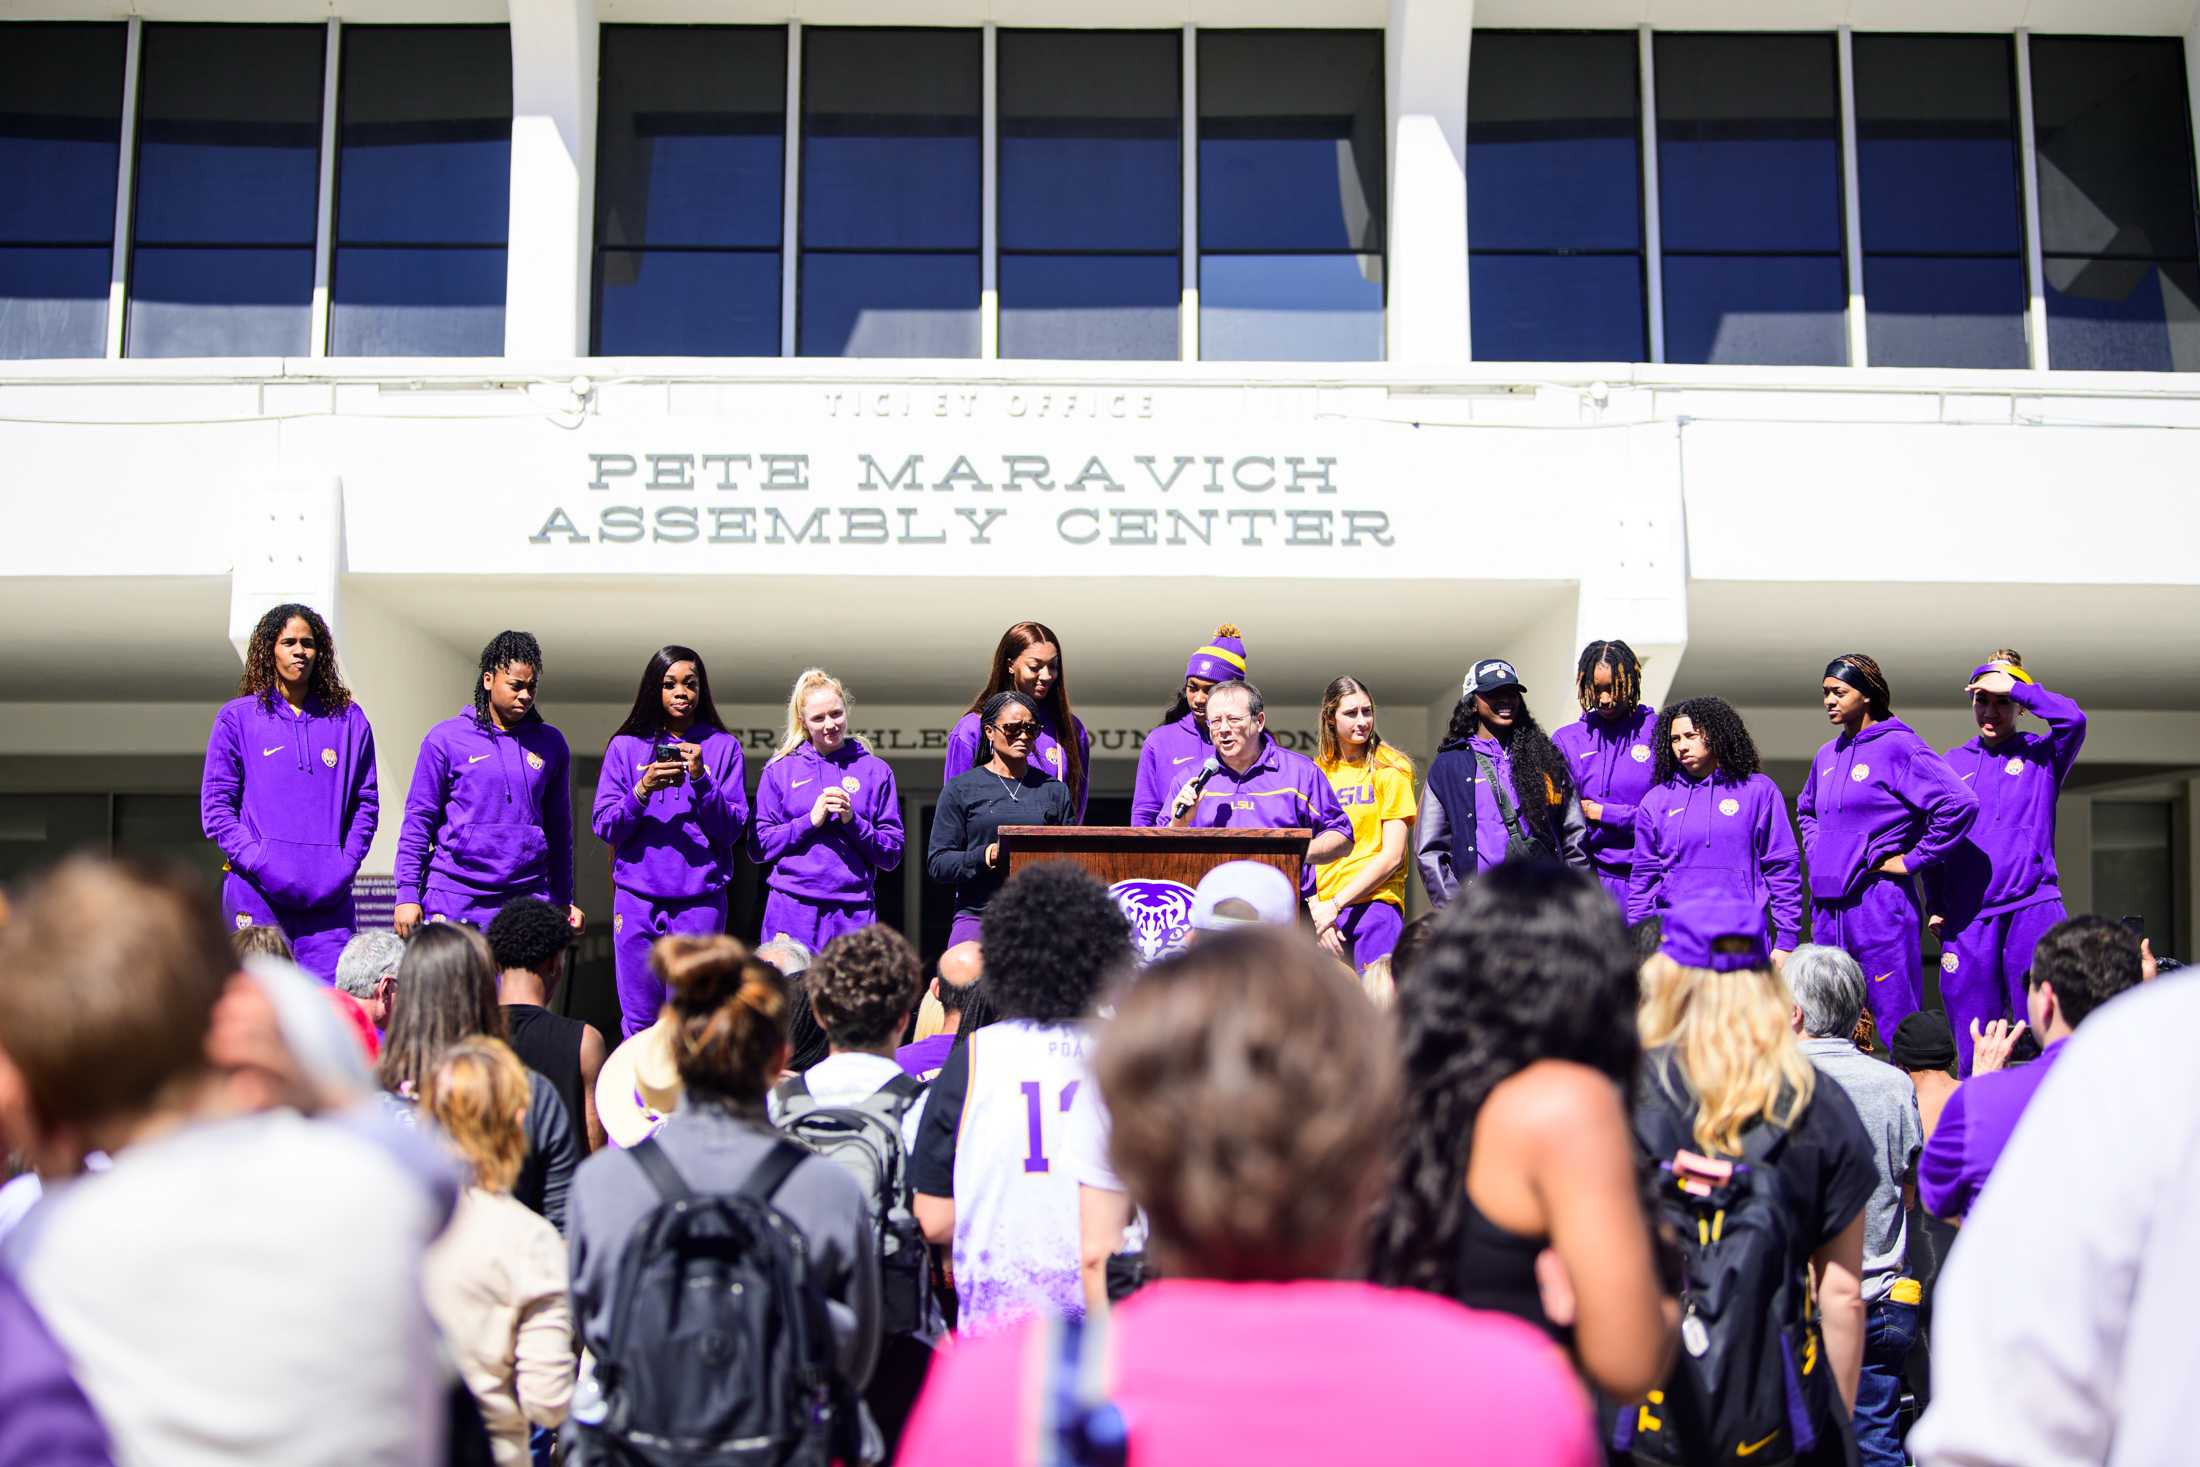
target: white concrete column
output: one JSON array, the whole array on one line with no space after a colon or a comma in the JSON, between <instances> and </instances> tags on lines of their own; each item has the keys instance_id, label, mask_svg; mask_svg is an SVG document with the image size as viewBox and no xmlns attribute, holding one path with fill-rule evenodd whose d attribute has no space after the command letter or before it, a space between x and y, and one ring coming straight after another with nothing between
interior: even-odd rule
<instances>
[{"instance_id":1,"label":"white concrete column","mask_svg":"<svg viewBox=\"0 0 2200 1467\"><path fill-rule=\"evenodd\" d=\"M2055 852L2059 881L2066 910L2075 913L2093 911L2093 799L2089 794L2065 792L2057 799Z\"/></svg>"},{"instance_id":2,"label":"white concrete column","mask_svg":"<svg viewBox=\"0 0 2200 1467\"><path fill-rule=\"evenodd\" d=\"M419 629L392 604L369 590L351 594L347 622L337 637L343 673L356 701L371 721L375 738L380 817L375 840L361 868L362 875L391 875L405 802L420 745L429 727L459 712L469 704L479 648L455 648ZM487 626L481 635L484 643L496 628Z\"/></svg>"},{"instance_id":3,"label":"white concrete column","mask_svg":"<svg viewBox=\"0 0 2200 1467\"><path fill-rule=\"evenodd\" d=\"M342 494L340 480L304 475L267 478L242 485L235 501L231 543L235 546L227 636L242 660L257 622L271 606L300 601L319 612L343 646L340 574L343 561Z\"/></svg>"},{"instance_id":4,"label":"white concrete column","mask_svg":"<svg viewBox=\"0 0 2200 1467\"><path fill-rule=\"evenodd\" d=\"M1446 366L1470 361L1465 155L1469 50L1473 25L1473 0L1390 0L1386 41L1388 188L1386 355L1390 362L1420 366Z\"/></svg>"},{"instance_id":5,"label":"white concrete column","mask_svg":"<svg viewBox=\"0 0 2200 1467\"><path fill-rule=\"evenodd\" d=\"M511 152L505 355L563 357L585 354L588 348L598 61L598 24L594 0L510 0L514 114Z\"/></svg>"}]
</instances>

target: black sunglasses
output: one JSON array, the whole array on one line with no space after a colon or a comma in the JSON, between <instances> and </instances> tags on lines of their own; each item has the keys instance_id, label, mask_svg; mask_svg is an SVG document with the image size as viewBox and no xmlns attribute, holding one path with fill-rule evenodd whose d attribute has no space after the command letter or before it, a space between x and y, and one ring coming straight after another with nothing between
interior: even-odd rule
<instances>
[{"instance_id":1,"label":"black sunglasses","mask_svg":"<svg viewBox=\"0 0 2200 1467\"><path fill-rule=\"evenodd\" d=\"M1025 721L1012 724L1000 723L993 725L994 730L1006 739L1013 741L1025 738L1035 737L1037 730L1036 722Z\"/></svg>"}]
</instances>

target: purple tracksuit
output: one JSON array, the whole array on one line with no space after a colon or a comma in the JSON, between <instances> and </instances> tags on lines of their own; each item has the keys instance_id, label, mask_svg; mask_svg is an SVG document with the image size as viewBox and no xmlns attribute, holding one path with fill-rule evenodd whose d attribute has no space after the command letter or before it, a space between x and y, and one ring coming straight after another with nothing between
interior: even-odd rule
<instances>
[{"instance_id":1,"label":"purple tracksuit","mask_svg":"<svg viewBox=\"0 0 2200 1467\"><path fill-rule=\"evenodd\" d=\"M617 734L607 747L592 810L593 833L613 848L613 951L624 1038L654 1024L667 995L649 965L649 949L658 937L674 933L707 935L724 931L734 852L742 840L748 816L744 762L739 739L725 731L696 728L684 735L664 733L661 741L699 744L705 776L653 791L644 802L635 791L659 738Z\"/></svg>"},{"instance_id":2,"label":"purple tracksuit","mask_svg":"<svg viewBox=\"0 0 2200 1467\"><path fill-rule=\"evenodd\" d=\"M1187 826L1194 828L1247 827L1260 828L1309 828L1316 837L1330 830L1351 838L1350 822L1326 774L1310 758L1284 748L1263 733L1261 748L1242 776L1224 765L1208 780ZM1204 766L1204 753L1199 763L1181 762L1163 792L1161 824L1165 825L1176 795ZM1301 896L1312 894L1316 868L1310 861L1302 867Z\"/></svg>"},{"instance_id":3,"label":"purple tracksuit","mask_svg":"<svg viewBox=\"0 0 2200 1467\"><path fill-rule=\"evenodd\" d=\"M875 877L899 867L905 842L898 792L891 768L851 736L828 758L807 743L765 765L759 784L749 848L754 861L772 864L760 939L788 936L817 951L836 936L875 921ZM813 827L809 812L829 782L849 793L854 812L846 821L830 818Z\"/></svg>"},{"instance_id":4,"label":"purple tracksuit","mask_svg":"<svg viewBox=\"0 0 2200 1467\"><path fill-rule=\"evenodd\" d=\"M297 713L277 695L240 697L221 706L209 737L201 789L202 828L227 859L222 901L225 921L237 929L256 924L279 926L289 939L301 967L328 982L354 926L352 881L377 829L379 802L373 736L367 718L356 703L331 716L312 703Z\"/></svg>"},{"instance_id":5,"label":"purple tracksuit","mask_svg":"<svg viewBox=\"0 0 2200 1467\"><path fill-rule=\"evenodd\" d=\"M992 756L983 735L978 713L966 713L951 729L943 768L942 785ZM1048 712L1042 707L1039 717L1040 727L1029 758L1032 765L1054 778L1067 780L1066 752ZM1091 768L1091 737L1081 719L1075 719L1075 727L1080 759L1080 779L1071 791L1073 803L1072 823L1081 824L1086 814Z\"/></svg>"},{"instance_id":6,"label":"purple tracksuit","mask_svg":"<svg viewBox=\"0 0 2200 1467\"><path fill-rule=\"evenodd\" d=\"M1638 808L1626 917L1633 924L1695 897L1744 898L1771 911L1774 948L1791 951L1801 941L1802 877L1798 848L1781 792L1769 777L1757 772L1738 782L1715 775L1710 780L1693 780L1683 773L1647 792Z\"/></svg>"},{"instance_id":7,"label":"purple tracksuit","mask_svg":"<svg viewBox=\"0 0 2200 1467\"><path fill-rule=\"evenodd\" d=\"M433 726L423 740L407 800L394 870L398 902L420 902L428 919L471 922L485 930L505 901L534 896L564 911L573 900L573 835L569 750L562 733L533 714L511 732L480 724L471 709Z\"/></svg>"},{"instance_id":8,"label":"purple tracksuit","mask_svg":"<svg viewBox=\"0 0 2200 1467\"><path fill-rule=\"evenodd\" d=\"M1164 826L1169 822L1170 797L1188 775L1195 772L1213 752L1204 724L1196 714L1188 713L1178 719L1150 730L1142 746L1131 810L1131 825L1139 827Z\"/></svg>"},{"instance_id":9,"label":"purple tracksuit","mask_svg":"<svg viewBox=\"0 0 2200 1467\"><path fill-rule=\"evenodd\" d=\"M1565 759L1581 799L1601 804L1601 816L1588 822L1585 846L1592 870L1624 911L1629 900L1630 877L1636 844L1635 809L1655 783L1655 751L1652 745L1658 712L1643 704L1614 714L1586 711L1579 720L1554 731L1550 737Z\"/></svg>"},{"instance_id":10,"label":"purple tracksuit","mask_svg":"<svg viewBox=\"0 0 2200 1467\"><path fill-rule=\"evenodd\" d=\"M1978 802L1940 756L1899 719L1889 717L1854 735L1845 732L1819 750L1796 804L1809 873L1814 941L1845 949L1864 968L1868 1001L1879 1033L1890 1037L1901 1019L1921 1006L1921 917L1913 881L1875 872L1885 859L1900 854L1911 874L1922 874L1950 854L1978 816Z\"/></svg>"},{"instance_id":11,"label":"purple tracksuit","mask_svg":"<svg viewBox=\"0 0 2200 1467\"><path fill-rule=\"evenodd\" d=\"M2072 699L2018 680L2011 699L2049 724L2047 734L2016 732L1989 748L1977 736L1949 751L1946 762L1979 802L1979 818L1943 863L1925 877L1927 914L1943 917L1942 997L1958 1050L1960 1075L1971 1072L1970 1022L2025 1016L2025 975L2039 937L2065 918L2054 851L2057 797L2086 737L2087 717Z\"/></svg>"}]
</instances>

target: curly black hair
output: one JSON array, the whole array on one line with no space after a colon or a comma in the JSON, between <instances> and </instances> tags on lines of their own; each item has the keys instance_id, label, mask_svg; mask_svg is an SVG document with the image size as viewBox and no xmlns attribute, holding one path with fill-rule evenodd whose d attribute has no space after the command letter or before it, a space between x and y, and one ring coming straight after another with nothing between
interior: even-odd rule
<instances>
[{"instance_id":1,"label":"curly black hair","mask_svg":"<svg viewBox=\"0 0 2200 1467\"><path fill-rule=\"evenodd\" d=\"M897 1039L925 984L917 954L902 934L883 924L873 923L833 938L804 975L814 1013L838 1049L870 1050Z\"/></svg>"},{"instance_id":2,"label":"curly black hair","mask_svg":"<svg viewBox=\"0 0 2200 1467\"><path fill-rule=\"evenodd\" d=\"M1021 1019L1044 1024L1073 1022L1087 1016L1110 980L1130 965L1134 952L1129 924L1103 886L1084 870L1066 863L1048 861L1011 877L987 906L980 921L986 966L977 987L1001 1019Z\"/></svg>"},{"instance_id":3,"label":"curly black hair","mask_svg":"<svg viewBox=\"0 0 2200 1467\"><path fill-rule=\"evenodd\" d=\"M481 678L509 665L524 664L533 667L539 679L545 668L542 648L533 634L522 631L506 630L497 634L482 650L473 694L474 716L478 726L486 730L492 725L487 688ZM539 720L541 716L538 708L531 706L525 721Z\"/></svg>"},{"instance_id":4,"label":"curly black hair","mask_svg":"<svg viewBox=\"0 0 2200 1467\"><path fill-rule=\"evenodd\" d=\"M1516 807L1526 818L1547 811L1554 815L1576 788L1563 756L1531 714L1523 698L1516 721L1509 732L1498 735L1508 754ZM1458 700L1439 750L1465 747L1479 729L1475 695L1470 692Z\"/></svg>"},{"instance_id":5,"label":"curly black hair","mask_svg":"<svg viewBox=\"0 0 2200 1467\"><path fill-rule=\"evenodd\" d=\"M506 901L491 921L485 934L498 970L526 969L543 974L552 961L570 946L575 936L564 911L538 898L524 897Z\"/></svg>"},{"instance_id":6,"label":"curly black hair","mask_svg":"<svg viewBox=\"0 0 2200 1467\"><path fill-rule=\"evenodd\" d=\"M1681 772L1670 743L1674 721L1686 716L1706 738L1716 764L1715 779L1739 783L1760 771L1761 765L1757 749L1740 715L1724 700L1714 695L1683 700L1660 711L1654 737L1656 783L1665 784Z\"/></svg>"},{"instance_id":7,"label":"curly black hair","mask_svg":"<svg viewBox=\"0 0 2200 1467\"><path fill-rule=\"evenodd\" d=\"M316 654L307 675L308 696L326 713L339 714L352 703L352 695L337 671L335 644L328 625L319 613L304 603L283 603L270 608L256 623L247 645L237 696L259 698L264 707L272 709L279 683L274 664L275 643L292 618L304 619L312 633Z\"/></svg>"},{"instance_id":8,"label":"curly black hair","mask_svg":"<svg viewBox=\"0 0 2200 1467\"><path fill-rule=\"evenodd\" d=\"M1548 863L1508 863L1486 872L1441 913L1435 934L1396 998L1406 1079L1405 1118L1389 1190L1377 1213L1371 1239L1370 1275L1376 1282L1448 1295L1454 1290L1467 1200L1464 1181L1477 1113L1496 1085L1541 1059L1567 1060L1597 1069L1631 1097L1640 1050L1635 1023L1637 981L1630 946L1616 908L1594 879Z\"/></svg>"},{"instance_id":9,"label":"curly black hair","mask_svg":"<svg viewBox=\"0 0 2200 1467\"><path fill-rule=\"evenodd\" d=\"M1597 707L1594 672L1599 665L1610 667L1613 676L1612 693L1614 711L1629 712L1640 704L1640 660L1629 645L1620 639L1593 641L1585 646L1578 659L1576 688L1579 704L1586 712Z\"/></svg>"}]
</instances>

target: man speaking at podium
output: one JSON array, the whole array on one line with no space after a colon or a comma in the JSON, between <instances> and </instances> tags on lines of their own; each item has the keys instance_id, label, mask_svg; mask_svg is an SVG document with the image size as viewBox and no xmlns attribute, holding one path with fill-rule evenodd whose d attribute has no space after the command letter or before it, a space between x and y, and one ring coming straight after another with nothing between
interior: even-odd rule
<instances>
[{"instance_id":1,"label":"man speaking at podium","mask_svg":"<svg viewBox=\"0 0 2200 1467\"><path fill-rule=\"evenodd\" d=\"M1302 895L1313 890L1313 866L1345 856L1351 845L1350 824L1327 778L1310 758L1281 747L1265 733L1264 703L1256 687L1242 680L1218 683L1208 694L1206 718L1214 753L1203 766L1188 769L1169 795L1167 824L1172 828L1308 828L1313 830L1302 880Z\"/></svg>"}]
</instances>

